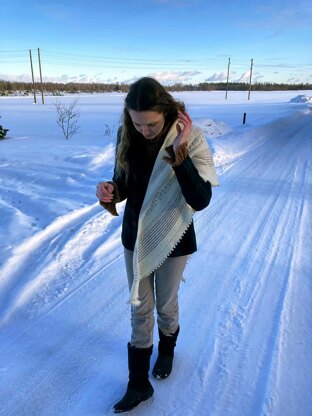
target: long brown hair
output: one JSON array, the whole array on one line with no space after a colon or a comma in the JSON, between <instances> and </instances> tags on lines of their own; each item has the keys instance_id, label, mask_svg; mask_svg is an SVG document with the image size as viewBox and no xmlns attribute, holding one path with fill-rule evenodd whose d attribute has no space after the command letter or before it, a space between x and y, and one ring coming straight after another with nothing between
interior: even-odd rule
<instances>
[{"instance_id":1,"label":"long brown hair","mask_svg":"<svg viewBox=\"0 0 312 416\"><path fill-rule=\"evenodd\" d=\"M172 97L159 82L152 78L148 77L143 77L131 85L128 93L125 99L125 105L123 115L123 123L120 142L118 147L116 161L116 174L120 176L123 170L128 175L128 165L126 156L128 150L131 145L131 138L135 137L138 133L133 124L128 110L141 111L155 111L163 114L165 118L165 126L171 126L174 121L178 118L178 110L185 112L185 105Z\"/></svg>"}]
</instances>

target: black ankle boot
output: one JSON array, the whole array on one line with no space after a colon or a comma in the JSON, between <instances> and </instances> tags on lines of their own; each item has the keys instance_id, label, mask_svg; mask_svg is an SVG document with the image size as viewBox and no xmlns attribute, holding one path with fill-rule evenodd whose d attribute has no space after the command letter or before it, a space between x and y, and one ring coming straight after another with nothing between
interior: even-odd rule
<instances>
[{"instance_id":1,"label":"black ankle boot","mask_svg":"<svg viewBox=\"0 0 312 416\"><path fill-rule=\"evenodd\" d=\"M153 376L157 379L163 379L167 378L170 374L172 370L173 361L174 353L174 349L176 345L176 341L179 333L179 326L175 333L168 336L165 336L159 328L159 341L158 350L159 354L155 364L152 372Z\"/></svg>"},{"instance_id":2,"label":"black ankle boot","mask_svg":"<svg viewBox=\"0 0 312 416\"><path fill-rule=\"evenodd\" d=\"M149 380L148 375L150 364L150 356L151 356L153 347L145 348L138 348L132 347L128 342L128 358L129 376L129 380L126 392L122 399L114 405L114 413L123 413L132 410L142 402L147 400L153 396L154 390Z\"/></svg>"}]
</instances>

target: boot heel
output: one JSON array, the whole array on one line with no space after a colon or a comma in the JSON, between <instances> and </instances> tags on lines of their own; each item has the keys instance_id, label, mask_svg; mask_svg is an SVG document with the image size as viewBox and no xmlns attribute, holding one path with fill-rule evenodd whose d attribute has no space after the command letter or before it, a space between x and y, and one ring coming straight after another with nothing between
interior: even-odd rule
<instances>
[{"instance_id":1,"label":"boot heel","mask_svg":"<svg viewBox=\"0 0 312 416\"><path fill-rule=\"evenodd\" d=\"M153 401L153 393L154 391L151 385L147 391L143 392L138 391L128 387L126 392L123 398L119 402L115 404L113 408L115 413L123 413L128 412L144 404L146 406Z\"/></svg>"}]
</instances>

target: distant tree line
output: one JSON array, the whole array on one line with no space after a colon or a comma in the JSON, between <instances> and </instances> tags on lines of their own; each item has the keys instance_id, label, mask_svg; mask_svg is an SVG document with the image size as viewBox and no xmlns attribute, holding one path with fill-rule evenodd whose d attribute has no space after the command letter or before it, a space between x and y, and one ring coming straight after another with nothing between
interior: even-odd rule
<instances>
[{"instance_id":1,"label":"distant tree line","mask_svg":"<svg viewBox=\"0 0 312 416\"><path fill-rule=\"evenodd\" d=\"M115 83L116 84L96 83L61 83L43 82L43 90L47 93L58 95L65 93L74 93L85 92L89 93L112 92L127 92L129 87L128 85ZM33 88L33 83L0 80L0 95L8 95L17 91L24 92L26 96L32 94ZM41 84L37 83L35 85L38 92L41 88Z\"/></svg>"},{"instance_id":2,"label":"distant tree line","mask_svg":"<svg viewBox=\"0 0 312 416\"><path fill-rule=\"evenodd\" d=\"M312 84L294 84L274 83L270 83L256 83L252 84L252 91L270 91L293 90L308 90L312 89ZM210 83L205 82L194 85L190 84L176 84L167 88L172 91L215 91L219 90L224 91L226 90L226 82ZM228 91L248 91L249 87L249 83L235 82L229 82L228 87Z\"/></svg>"},{"instance_id":3,"label":"distant tree line","mask_svg":"<svg viewBox=\"0 0 312 416\"><path fill-rule=\"evenodd\" d=\"M81 92L88 93L119 92L128 92L129 84L121 83L61 83L43 82L43 89L46 93L54 95L61 95L65 93L77 93ZM191 84L187 84L177 83L166 87L167 90L172 91L215 91L219 90L224 91L226 90L226 82L203 82L205 83ZM251 86L253 91L301 90L312 90L312 84L305 83L297 84L274 83L270 83L255 83ZM24 82L10 81L0 80L0 96L9 95L18 92L27 95L31 95L33 90L33 84ZM229 82L228 87L228 91L247 91L249 87L249 83L233 82ZM42 87L38 82L36 85L36 90Z\"/></svg>"}]
</instances>

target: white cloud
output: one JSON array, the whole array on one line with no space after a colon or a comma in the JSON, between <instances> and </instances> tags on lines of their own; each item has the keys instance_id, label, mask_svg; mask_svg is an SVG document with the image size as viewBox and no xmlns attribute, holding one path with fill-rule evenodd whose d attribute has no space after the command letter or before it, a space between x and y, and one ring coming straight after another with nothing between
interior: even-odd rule
<instances>
[{"instance_id":1,"label":"white cloud","mask_svg":"<svg viewBox=\"0 0 312 416\"><path fill-rule=\"evenodd\" d=\"M3 80L9 81L26 82L31 82L31 76L27 74L14 75L8 74L0 74L0 79Z\"/></svg>"},{"instance_id":2,"label":"white cloud","mask_svg":"<svg viewBox=\"0 0 312 416\"><path fill-rule=\"evenodd\" d=\"M227 80L227 71L222 71L224 72L217 72L215 73L211 76L204 81L211 82L222 82ZM237 73L234 71L230 71L229 78L229 79Z\"/></svg>"},{"instance_id":3,"label":"white cloud","mask_svg":"<svg viewBox=\"0 0 312 416\"><path fill-rule=\"evenodd\" d=\"M263 79L264 77L263 75L259 74L257 75L256 75L252 78L252 82L257 82Z\"/></svg>"},{"instance_id":4,"label":"white cloud","mask_svg":"<svg viewBox=\"0 0 312 416\"><path fill-rule=\"evenodd\" d=\"M171 84L183 82L191 81L194 76L201 74L201 72L197 71L185 71L181 72L175 71L165 71L161 72L155 73L148 75L156 79L161 83L166 84Z\"/></svg>"},{"instance_id":5,"label":"white cloud","mask_svg":"<svg viewBox=\"0 0 312 416\"><path fill-rule=\"evenodd\" d=\"M239 79L238 78L237 82L249 82L250 76L250 70L247 71L241 75Z\"/></svg>"},{"instance_id":6,"label":"white cloud","mask_svg":"<svg viewBox=\"0 0 312 416\"><path fill-rule=\"evenodd\" d=\"M161 71L163 72L152 73L141 75L126 79L123 80L122 83L130 84L142 77L145 76L151 77L157 80L162 84L167 85L171 85L176 83L191 82L192 82L192 78L198 75L202 74L202 72L196 71Z\"/></svg>"},{"instance_id":7,"label":"white cloud","mask_svg":"<svg viewBox=\"0 0 312 416\"><path fill-rule=\"evenodd\" d=\"M234 71L230 71L229 77L229 81L232 82L248 82L249 84L250 76L250 70L248 70L241 75L237 78L233 79L236 74L236 72ZM210 82L223 82L227 80L227 71L222 71L224 72L217 72L205 80L205 81ZM254 72L252 78L252 82L256 82L264 78L264 76L258 72Z\"/></svg>"},{"instance_id":8,"label":"white cloud","mask_svg":"<svg viewBox=\"0 0 312 416\"><path fill-rule=\"evenodd\" d=\"M62 74L59 78L59 82L63 82L64 83L69 82L71 81L71 77L70 77L66 74Z\"/></svg>"},{"instance_id":9,"label":"white cloud","mask_svg":"<svg viewBox=\"0 0 312 416\"><path fill-rule=\"evenodd\" d=\"M138 80L138 79L142 77L139 76L137 77L133 77L128 79L124 79L124 80L120 82L126 84L131 84Z\"/></svg>"},{"instance_id":10,"label":"white cloud","mask_svg":"<svg viewBox=\"0 0 312 416\"><path fill-rule=\"evenodd\" d=\"M106 83L119 82L117 77L105 79L102 73L97 73L89 76L86 74L81 74L77 76L71 76L67 74L63 74L58 76L45 76L43 79L44 82L62 83L66 84L67 83ZM8 74L0 74L0 79L2 80L20 82L32 82L31 76L27 74L14 75ZM36 78L34 83L38 84L40 79Z\"/></svg>"}]
</instances>

